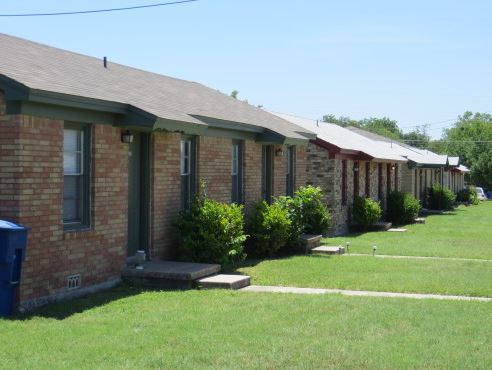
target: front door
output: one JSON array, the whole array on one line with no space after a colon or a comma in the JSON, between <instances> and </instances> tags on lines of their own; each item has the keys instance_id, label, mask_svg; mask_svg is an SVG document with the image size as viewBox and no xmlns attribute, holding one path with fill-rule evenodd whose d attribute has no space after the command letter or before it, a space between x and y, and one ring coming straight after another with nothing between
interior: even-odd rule
<instances>
[{"instance_id":1,"label":"front door","mask_svg":"<svg viewBox=\"0 0 492 370\"><path fill-rule=\"evenodd\" d=\"M148 237L148 146L148 135L143 133L134 133L133 142L129 144L128 159L128 257L133 257L138 249L147 251Z\"/></svg>"}]
</instances>

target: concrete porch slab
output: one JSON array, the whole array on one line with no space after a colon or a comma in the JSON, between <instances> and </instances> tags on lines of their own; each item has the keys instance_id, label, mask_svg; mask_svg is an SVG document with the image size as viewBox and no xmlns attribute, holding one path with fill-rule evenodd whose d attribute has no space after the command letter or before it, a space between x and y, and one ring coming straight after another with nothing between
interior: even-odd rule
<instances>
[{"instance_id":1,"label":"concrete porch slab","mask_svg":"<svg viewBox=\"0 0 492 370\"><path fill-rule=\"evenodd\" d=\"M423 217L419 217L415 219L415 223L421 224L425 224L425 218Z\"/></svg>"},{"instance_id":2,"label":"concrete porch slab","mask_svg":"<svg viewBox=\"0 0 492 370\"><path fill-rule=\"evenodd\" d=\"M404 228L391 228L386 231L391 232L405 232L408 230Z\"/></svg>"},{"instance_id":3,"label":"concrete porch slab","mask_svg":"<svg viewBox=\"0 0 492 370\"><path fill-rule=\"evenodd\" d=\"M329 254L331 255L336 254L344 254L345 252L345 248L341 246L322 246L314 248L313 248L310 253Z\"/></svg>"},{"instance_id":4,"label":"concrete porch slab","mask_svg":"<svg viewBox=\"0 0 492 370\"><path fill-rule=\"evenodd\" d=\"M211 288L234 289L240 289L250 285L250 276L240 275L234 275L220 274L200 279L197 282L198 285L204 288Z\"/></svg>"},{"instance_id":5,"label":"concrete porch slab","mask_svg":"<svg viewBox=\"0 0 492 370\"><path fill-rule=\"evenodd\" d=\"M186 262L164 261L157 260L146 262L142 265L143 269L137 269L134 267L128 267L123 270L122 275L123 279L148 287L157 288L163 288L190 289L194 287L195 280L219 273L221 268L220 265L214 264L192 263Z\"/></svg>"},{"instance_id":6,"label":"concrete porch slab","mask_svg":"<svg viewBox=\"0 0 492 370\"><path fill-rule=\"evenodd\" d=\"M391 222L387 222L381 221L370 226L370 229L378 231L386 231L392 227L392 223Z\"/></svg>"}]
</instances>

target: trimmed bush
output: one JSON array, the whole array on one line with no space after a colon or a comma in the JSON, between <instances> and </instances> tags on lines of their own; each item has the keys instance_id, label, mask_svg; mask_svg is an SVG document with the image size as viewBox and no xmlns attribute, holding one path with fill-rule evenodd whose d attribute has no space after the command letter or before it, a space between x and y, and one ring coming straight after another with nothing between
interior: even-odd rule
<instances>
[{"instance_id":1,"label":"trimmed bush","mask_svg":"<svg viewBox=\"0 0 492 370\"><path fill-rule=\"evenodd\" d=\"M460 190L457 194L456 199L457 202L462 202L477 205L479 204L479 201L478 196L474 187L471 187Z\"/></svg>"},{"instance_id":2,"label":"trimmed bush","mask_svg":"<svg viewBox=\"0 0 492 370\"><path fill-rule=\"evenodd\" d=\"M359 226L365 228L377 222L381 217L382 211L379 203L369 198L357 196L354 200L352 208L352 218L354 223Z\"/></svg>"},{"instance_id":3,"label":"trimmed bush","mask_svg":"<svg viewBox=\"0 0 492 370\"><path fill-rule=\"evenodd\" d=\"M420 208L420 203L413 195L409 193L405 193L397 191L394 191L389 194L388 198L387 215L388 220L395 224L405 224L412 223L418 215Z\"/></svg>"},{"instance_id":4,"label":"trimmed bush","mask_svg":"<svg viewBox=\"0 0 492 370\"><path fill-rule=\"evenodd\" d=\"M188 211L182 211L178 219L173 226L178 230L181 241L178 249L179 257L183 260L195 262L213 263L217 263L223 266L245 258L244 249L244 243L247 237L244 231L244 218L242 206L234 204L225 204L217 202L207 198L206 196L200 195L193 200Z\"/></svg>"},{"instance_id":5,"label":"trimmed bush","mask_svg":"<svg viewBox=\"0 0 492 370\"><path fill-rule=\"evenodd\" d=\"M321 188L312 186L305 186L298 189L293 197L280 197L277 201L287 210L289 218L291 221L290 244L296 244L301 234L326 234L331 224L331 216L328 209L322 200L322 192Z\"/></svg>"},{"instance_id":6,"label":"trimmed bush","mask_svg":"<svg viewBox=\"0 0 492 370\"><path fill-rule=\"evenodd\" d=\"M254 208L248 223L248 230L251 236L250 242L251 244L251 252L257 256L272 256L282 248L285 247L291 236L291 221L286 207L280 202L276 201L270 205L264 200L254 204Z\"/></svg>"},{"instance_id":7,"label":"trimmed bush","mask_svg":"<svg viewBox=\"0 0 492 370\"><path fill-rule=\"evenodd\" d=\"M440 210L450 210L454 209L454 205L456 198L455 194L450 190L444 187L439 184L434 184L433 186L427 189L426 205L429 209Z\"/></svg>"}]
</instances>

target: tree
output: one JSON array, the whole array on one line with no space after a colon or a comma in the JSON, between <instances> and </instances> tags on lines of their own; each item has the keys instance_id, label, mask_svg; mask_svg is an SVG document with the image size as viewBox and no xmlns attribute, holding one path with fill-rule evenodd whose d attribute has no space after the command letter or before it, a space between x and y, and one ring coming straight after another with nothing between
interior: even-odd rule
<instances>
[{"instance_id":1,"label":"tree","mask_svg":"<svg viewBox=\"0 0 492 370\"><path fill-rule=\"evenodd\" d=\"M416 147L421 148L429 148L431 140L431 138L427 135L426 130L426 126L421 126L423 127L418 127L414 130L410 132L402 134L402 138L406 144Z\"/></svg>"},{"instance_id":2,"label":"tree","mask_svg":"<svg viewBox=\"0 0 492 370\"><path fill-rule=\"evenodd\" d=\"M239 91L235 90L233 90L230 95L232 97L235 99L239 98L238 97Z\"/></svg>"},{"instance_id":3,"label":"tree","mask_svg":"<svg viewBox=\"0 0 492 370\"><path fill-rule=\"evenodd\" d=\"M492 142L487 142L492 140L492 115L484 113L479 113L465 112L458 120L453 127L444 131L443 141L437 145L439 150L451 156L459 156L462 163L468 166L471 171L470 176L472 182L483 187L492 188Z\"/></svg>"}]
</instances>

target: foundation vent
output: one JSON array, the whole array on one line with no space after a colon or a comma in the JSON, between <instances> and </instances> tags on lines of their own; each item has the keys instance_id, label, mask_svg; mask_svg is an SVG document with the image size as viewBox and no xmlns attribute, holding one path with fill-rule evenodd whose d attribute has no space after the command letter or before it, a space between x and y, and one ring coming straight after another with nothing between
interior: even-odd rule
<instances>
[{"instance_id":1,"label":"foundation vent","mask_svg":"<svg viewBox=\"0 0 492 370\"><path fill-rule=\"evenodd\" d=\"M79 274L75 275L67 276L66 280L67 282L67 288L68 290L72 290L80 288L81 284L81 276L82 275Z\"/></svg>"}]
</instances>

